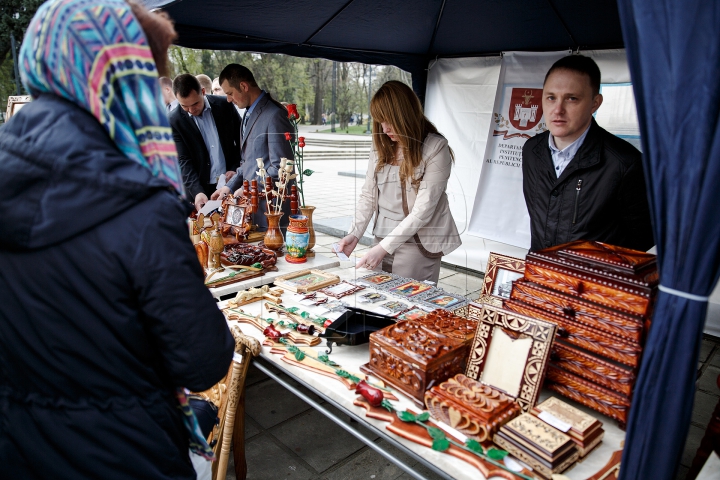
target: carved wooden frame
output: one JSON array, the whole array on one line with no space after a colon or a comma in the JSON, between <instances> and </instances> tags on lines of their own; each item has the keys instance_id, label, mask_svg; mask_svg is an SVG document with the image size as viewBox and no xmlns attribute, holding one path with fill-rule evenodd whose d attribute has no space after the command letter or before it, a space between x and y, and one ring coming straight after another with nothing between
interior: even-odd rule
<instances>
[{"instance_id":1,"label":"carved wooden frame","mask_svg":"<svg viewBox=\"0 0 720 480\"><path fill-rule=\"evenodd\" d=\"M502 302L506 298L492 295L499 270L506 270L517 273L524 274L525 266L525 260L491 252L489 256L486 270L480 295L476 302L495 306L502 307Z\"/></svg>"},{"instance_id":2,"label":"carved wooden frame","mask_svg":"<svg viewBox=\"0 0 720 480\"><path fill-rule=\"evenodd\" d=\"M340 276L320 270L311 269L307 269L276 277L274 281L275 285L286 289L295 293L305 293L318 290L338 283L340 282ZM299 286L290 282L294 279L308 274L315 274L325 279L324 281L310 286Z\"/></svg>"},{"instance_id":3,"label":"carved wooden frame","mask_svg":"<svg viewBox=\"0 0 720 480\"><path fill-rule=\"evenodd\" d=\"M252 227L252 216L251 205L249 199L245 197L235 197L229 194L222 202L223 213L220 222L222 235L232 235L239 241L246 239ZM232 223L229 220L230 211L236 209L241 209L243 213L240 224Z\"/></svg>"},{"instance_id":4,"label":"carved wooden frame","mask_svg":"<svg viewBox=\"0 0 720 480\"><path fill-rule=\"evenodd\" d=\"M342 280L342 281L334 285L320 289L317 291L331 297L338 298L336 299L342 298L346 296L352 295L357 292L365 289L367 287L363 286L355 285L349 282ZM341 293L335 293L331 291L331 289L344 284L346 284L352 287L345 291Z\"/></svg>"},{"instance_id":5,"label":"carved wooden frame","mask_svg":"<svg viewBox=\"0 0 720 480\"><path fill-rule=\"evenodd\" d=\"M520 337L529 337L533 339L529 354L525 364L518 396L516 400L524 412L529 411L536 404L543 382L557 327L551 323L518 314L490 305L479 305L472 302L469 307L469 318L476 320L478 324L471 348L465 375L470 378L482 382L481 377L484 369L493 335L494 327L498 326L504 330Z\"/></svg>"},{"instance_id":6,"label":"carved wooden frame","mask_svg":"<svg viewBox=\"0 0 720 480\"><path fill-rule=\"evenodd\" d=\"M9 96L7 102L7 107L5 120L6 124L12 116L24 105L32 101L32 97L28 95L22 96Z\"/></svg>"}]
</instances>

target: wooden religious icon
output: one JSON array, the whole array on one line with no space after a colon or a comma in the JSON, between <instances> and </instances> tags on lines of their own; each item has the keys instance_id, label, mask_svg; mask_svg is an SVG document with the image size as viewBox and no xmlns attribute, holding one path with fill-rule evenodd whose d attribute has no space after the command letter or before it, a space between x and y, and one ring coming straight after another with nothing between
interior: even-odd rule
<instances>
[{"instance_id":1,"label":"wooden religious icon","mask_svg":"<svg viewBox=\"0 0 720 480\"><path fill-rule=\"evenodd\" d=\"M236 197L232 195L227 195L223 200L222 204L223 214L221 221L221 231L224 236L234 236L237 241L240 242L247 239L252 227L251 202L248 197Z\"/></svg>"}]
</instances>

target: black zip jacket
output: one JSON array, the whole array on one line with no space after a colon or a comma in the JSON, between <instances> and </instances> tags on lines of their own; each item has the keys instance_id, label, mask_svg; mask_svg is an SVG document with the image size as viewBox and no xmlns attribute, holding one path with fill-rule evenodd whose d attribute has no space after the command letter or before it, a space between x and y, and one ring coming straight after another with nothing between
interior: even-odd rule
<instances>
[{"instance_id":1,"label":"black zip jacket","mask_svg":"<svg viewBox=\"0 0 720 480\"><path fill-rule=\"evenodd\" d=\"M153 177L150 170L122 155L95 117L69 102L48 93L27 105L0 130L0 403L0 478L69 480L192 479L196 477L188 455L188 437L174 392L177 386L199 391L209 388L227 373L235 343L222 315L207 288L185 224L187 210L166 181Z\"/></svg>"},{"instance_id":2,"label":"black zip jacket","mask_svg":"<svg viewBox=\"0 0 720 480\"><path fill-rule=\"evenodd\" d=\"M593 119L585 141L558 179L556 175L548 142L549 130L526 141L523 150L523 191L531 222L531 250L538 250L580 239L598 241L647 252L654 244L650 215L640 152L630 144L601 128Z\"/></svg>"}]
</instances>

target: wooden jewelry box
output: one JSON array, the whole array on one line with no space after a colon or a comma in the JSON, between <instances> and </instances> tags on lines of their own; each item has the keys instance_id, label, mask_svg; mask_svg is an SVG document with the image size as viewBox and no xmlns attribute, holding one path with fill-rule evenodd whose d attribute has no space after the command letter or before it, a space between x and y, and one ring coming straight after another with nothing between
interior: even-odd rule
<instances>
[{"instance_id":1,"label":"wooden jewelry box","mask_svg":"<svg viewBox=\"0 0 720 480\"><path fill-rule=\"evenodd\" d=\"M658 283L656 259L654 255L592 241L577 241L528 254L524 277L514 282L510 296L503 304L506 309L558 324L558 337L554 345L545 385L552 390L618 420L622 429L626 423L634 385L642 354L642 349L649 326Z\"/></svg>"},{"instance_id":2,"label":"wooden jewelry box","mask_svg":"<svg viewBox=\"0 0 720 480\"><path fill-rule=\"evenodd\" d=\"M603 424L599 420L568 404L555 397L552 397L533 408L530 413L554 427L559 429L570 437L577 446L580 458L585 456L602 441L604 435Z\"/></svg>"},{"instance_id":3,"label":"wooden jewelry box","mask_svg":"<svg viewBox=\"0 0 720 480\"><path fill-rule=\"evenodd\" d=\"M551 478L553 474L557 474L566 470L578 460L579 454L576 446L571 437L550 426L535 416L526 413L519 416L502 426L493 439L496 444L533 468L535 472L547 478Z\"/></svg>"},{"instance_id":4,"label":"wooden jewelry box","mask_svg":"<svg viewBox=\"0 0 720 480\"><path fill-rule=\"evenodd\" d=\"M425 390L465 370L471 339L466 333L474 322L455 316L447 312L434 312L419 320L402 321L370 334L370 361L360 368L363 373L376 375L414 400L422 408ZM433 318L443 319L436 328Z\"/></svg>"},{"instance_id":5,"label":"wooden jewelry box","mask_svg":"<svg viewBox=\"0 0 720 480\"><path fill-rule=\"evenodd\" d=\"M513 313L494 306L471 303L469 307L469 317L478 321L466 374L457 376L429 390L425 395L425 404L434 417L450 425L464 434L481 442L492 439L501 426L524 411L528 411L534 406L542 384L556 328L553 324Z\"/></svg>"}]
</instances>

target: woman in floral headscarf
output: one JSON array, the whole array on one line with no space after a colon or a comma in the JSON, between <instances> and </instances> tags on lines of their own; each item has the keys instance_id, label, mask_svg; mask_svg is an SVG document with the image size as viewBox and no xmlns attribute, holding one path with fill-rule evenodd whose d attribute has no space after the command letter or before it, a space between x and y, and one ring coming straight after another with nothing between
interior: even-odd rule
<instances>
[{"instance_id":1,"label":"woman in floral headscarf","mask_svg":"<svg viewBox=\"0 0 720 480\"><path fill-rule=\"evenodd\" d=\"M42 5L30 24L20 52L19 62L25 86L35 98L0 129L0 308L0 467L7 478L100 479L195 479L187 448L211 456L180 386L200 391L210 387L227 373L235 342L207 289L184 223L187 211L176 153L158 83L158 73L164 74L167 49L175 33L168 19L121 0L52 0Z\"/></svg>"}]
</instances>

